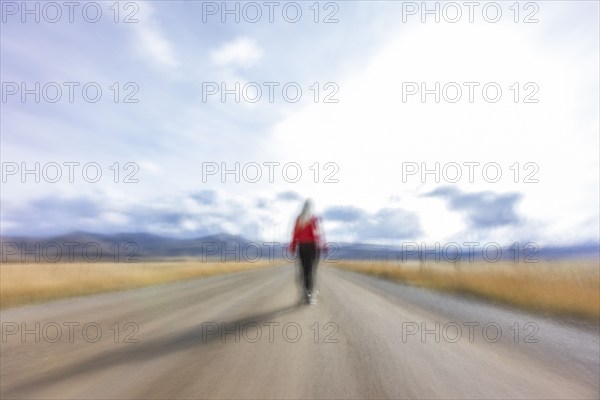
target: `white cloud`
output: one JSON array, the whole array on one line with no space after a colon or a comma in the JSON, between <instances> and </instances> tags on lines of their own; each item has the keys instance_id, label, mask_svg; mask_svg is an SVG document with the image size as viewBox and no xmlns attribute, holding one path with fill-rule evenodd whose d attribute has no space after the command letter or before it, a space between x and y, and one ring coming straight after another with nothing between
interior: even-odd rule
<instances>
[{"instance_id":1,"label":"white cloud","mask_svg":"<svg viewBox=\"0 0 600 400\"><path fill-rule=\"evenodd\" d=\"M352 204L372 211L386 206L384 199L400 194L403 199L400 206L419 215L426 233L425 240L445 240L457 233L456 224L443 224L450 210L434 219L428 218L433 211L419 194L439 186L431 178L423 185L418 178L403 184L401 172L402 161L426 162L431 166L435 162L498 162L505 177L499 183L487 183L480 175L475 183L463 182L456 184L463 192L491 191L498 194L513 192L522 194L523 200L518 209L532 227L544 226L544 232L531 230L532 239L555 240L550 234L553 224L560 224L561 230L574 232L582 229L582 222L597 214L598 160L597 113L581 113L587 104L597 104L597 92L588 90L598 70L598 53L572 53L570 46L548 44L532 30L511 25L486 26L438 24L425 24L405 31L395 37L356 75L339 82L339 104L313 104L290 115L273 128L273 146L282 158L304 163L334 161L340 166L340 184L318 187L319 201L334 205L352 198ZM464 101L468 93L463 89L463 100L455 104L443 101L435 103L431 94L424 105L416 95L407 103L402 103L402 82L426 82L431 89L434 82L480 82L477 102ZM540 89L537 104L514 103L510 86L515 82L536 82ZM498 82L503 90L503 100L494 104L482 101L481 88L486 82ZM540 167L538 184L523 184L523 164L534 161ZM519 161L522 171L520 184L513 183L510 166ZM301 193L316 189L315 185L296 189ZM592 50L596 39L589 38ZM498 232L487 231L488 236Z\"/></svg>"},{"instance_id":2,"label":"white cloud","mask_svg":"<svg viewBox=\"0 0 600 400\"><path fill-rule=\"evenodd\" d=\"M135 50L159 67L175 68L179 66L180 62L174 51L172 44L166 37L161 27L159 22L155 17L153 8L149 2L144 2L144 6L140 8L139 22L133 25L135 37Z\"/></svg>"},{"instance_id":3,"label":"white cloud","mask_svg":"<svg viewBox=\"0 0 600 400\"><path fill-rule=\"evenodd\" d=\"M212 51L210 56L213 63L219 66L238 66L244 68L252 67L259 62L263 55L263 51L255 41L246 37L241 37L225 44L216 50Z\"/></svg>"}]
</instances>

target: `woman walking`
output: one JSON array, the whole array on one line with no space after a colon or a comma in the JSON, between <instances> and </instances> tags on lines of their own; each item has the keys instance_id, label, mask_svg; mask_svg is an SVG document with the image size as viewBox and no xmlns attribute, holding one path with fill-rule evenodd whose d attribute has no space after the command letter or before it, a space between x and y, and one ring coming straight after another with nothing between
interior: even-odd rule
<instances>
[{"instance_id":1,"label":"woman walking","mask_svg":"<svg viewBox=\"0 0 600 400\"><path fill-rule=\"evenodd\" d=\"M303 208L296 220L293 232L293 238L290 247L291 254L295 256L297 248L301 267L304 301L309 304L316 304L316 293L314 289L315 273L320 254L321 249L326 250L324 243L324 239L320 227L320 220L313 213L312 201L308 198L304 204Z\"/></svg>"}]
</instances>

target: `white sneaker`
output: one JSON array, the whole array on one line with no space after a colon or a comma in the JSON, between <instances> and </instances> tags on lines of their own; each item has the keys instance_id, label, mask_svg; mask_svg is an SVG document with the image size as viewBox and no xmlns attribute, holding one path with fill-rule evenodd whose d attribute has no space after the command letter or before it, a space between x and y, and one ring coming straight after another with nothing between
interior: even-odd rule
<instances>
[{"instance_id":1,"label":"white sneaker","mask_svg":"<svg viewBox=\"0 0 600 400\"><path fill-rule=\"evenodd\" d=\"M309 292L305 292L304 300L305 304L310 304L311 300L311 294Z\"/></svg>"}]
</instances>

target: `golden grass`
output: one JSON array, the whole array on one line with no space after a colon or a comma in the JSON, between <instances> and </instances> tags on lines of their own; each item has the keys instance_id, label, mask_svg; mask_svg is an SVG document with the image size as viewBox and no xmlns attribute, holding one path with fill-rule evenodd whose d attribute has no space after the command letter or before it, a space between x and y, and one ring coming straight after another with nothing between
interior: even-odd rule
<instances>
[{"instance_id":1,"label":"golden grass","mask_svg":"<svg viewBox=\"0 0 600 400\"><path fill-rule=\"evenodd\" d=\"M277 265L271 262L241 263L187 261L124 263L0 263L0 307L4 308L56 299L153 285L163 283L235 272Z\"/></svg>"},{"instance_id":2,"label":"golden grass","mask_svg":"<svg viewBox=\"0 0 600 400\"><path fill-rule=\"evenodd\" d=\"M502 303L545 314L575 317L598 321L600 314L600 274L598 261L580 261L564 262L514 263L462 263L458 264L444 263L431 263L367 262L341 262L333 265L343 269L369 274L418 286L458 293L474 295L485 299Z\"/></svg>"}]
</instances>

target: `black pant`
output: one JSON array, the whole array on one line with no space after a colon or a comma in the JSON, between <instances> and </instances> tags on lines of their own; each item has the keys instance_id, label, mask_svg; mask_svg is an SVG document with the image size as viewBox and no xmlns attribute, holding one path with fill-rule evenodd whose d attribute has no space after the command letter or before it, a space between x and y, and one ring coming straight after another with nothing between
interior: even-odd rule
<instances>
[{"instance_id":1,"label":"black pant","mask_svg":"<svg viewBox=\"0 0 600 400\"><path fill-rule=\"evenodd\" d=\"M300 243L298 251L303 274L303 282L305 291L311 294L313 290L315 270L318 262L319 253L317 245L314 243Z\"/></svg>"}]
</instances>

